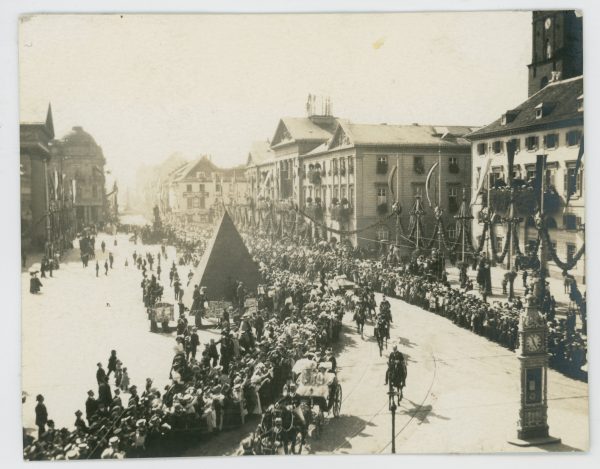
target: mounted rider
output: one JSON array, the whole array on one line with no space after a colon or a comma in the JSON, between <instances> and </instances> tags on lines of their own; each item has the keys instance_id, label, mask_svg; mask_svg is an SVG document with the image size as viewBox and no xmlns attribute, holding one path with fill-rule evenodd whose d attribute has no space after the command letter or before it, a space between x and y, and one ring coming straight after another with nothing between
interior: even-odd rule
<instances>
[{"instance_id":1,"label":"mounted rider","mask_svg":"<svg viewBox=\"0 0 600 469\"><path fill-rule=\"evenodd\" d=\"M393 345L393 351L390 353L388 361L388 366L385 377L385 385L387 385L391 377L390 375L397 366L403 367L400 369L406 369L406 363L404 355L399 351L397 345ZM401 384L401 388L405 386L406 372L401 375L403 376Z\"/></svg>"},{"instance_id":2,"label":"mounted rider","mask_svg":"<svg viewBox=\"0 0 600 469\"><path fill-rule=\"evenodd\" d=\"M390 327L390 323L393 322L391 311L391 306L385 295L384 295L382 300L379 306L379 313L377 319L378 324L385 324L386 337L389 341L390 337L389 333Z\"/></svg>"}]
</instances>

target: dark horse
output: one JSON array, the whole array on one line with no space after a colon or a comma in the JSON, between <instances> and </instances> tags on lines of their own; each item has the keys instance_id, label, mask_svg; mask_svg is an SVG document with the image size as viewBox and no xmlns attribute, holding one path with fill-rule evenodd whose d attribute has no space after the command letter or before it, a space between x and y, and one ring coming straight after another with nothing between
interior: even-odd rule
<instances>
[{"instance_id":1,"label":"dark horse","mask_svg":"<svg viewBox=\"0 0 600 469\"><path fill-rule=\"evenodd\" d=\"M403 393L403 389L406 385L407 371L406 363L405 359L403 360L392 360L388 365L387 375L387 379L389 386L389 391L398 393L400 399L402 399Z\"/></svg>"},{"instance_id":2,"label":"dark horse","mask_svg":"<svg viewBox=\"0 0 600 469\"><path fill-rule=\"evenodd\" d=\"M257 454L276 454L278 447L282 447L285 454L301 454L305 440L306 430L305 426L299 417L295 414L293 410L286 406L276 404L270 407L263 416L258 433L257 438L260 448Z\"/></svg>"},{"instance_id":3,"label":"dark horse","mask_svg":"<svg viewBox=\"0 0 600 469\"><path fill-rule=\"evenodd\" d=\"M364 325L366 320L366 313L364 305L360 305L356 310L353 317L357 325L357 332L361 333L361 338L363 338Z\"/></svg>"},{"instance_id":4,"label":"dark horse","mask_svg":"<svg viewBox=\"0 0 600 469\"><path fill-rule=\"evenodd\" d=\"M377 341L379 347L380 357L382 356L383 347L387 348L387 343L389 336L389 327L387 323L382 320L378 320L375 326L374 330L374 334Z\"/></svg>"}]
</instances>

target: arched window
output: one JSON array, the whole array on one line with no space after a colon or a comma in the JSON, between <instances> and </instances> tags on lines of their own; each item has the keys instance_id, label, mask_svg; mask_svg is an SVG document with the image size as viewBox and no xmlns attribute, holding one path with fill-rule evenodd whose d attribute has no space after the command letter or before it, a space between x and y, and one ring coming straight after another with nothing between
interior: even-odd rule
<instances>
[{"instance_id":1,"label":"arched window","mask_svg":"<svg viewBox=\"0 0 600 469\"><path fill-rule=\"evenodd\" d=\"M548 78L545 76L541 78L540 85L540 89L545 88L548 83Z\"/></svg>"}]
</instances>

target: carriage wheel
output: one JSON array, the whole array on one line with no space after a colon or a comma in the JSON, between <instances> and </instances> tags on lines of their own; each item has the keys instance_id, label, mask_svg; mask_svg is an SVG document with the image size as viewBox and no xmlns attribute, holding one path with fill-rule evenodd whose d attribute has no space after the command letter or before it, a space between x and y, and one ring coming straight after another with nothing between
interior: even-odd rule
<instances>
[{"instance_id":1,"label":"carriage wheel","mask_svg":"<svg viewBox=\"0 0 600 469\"><path fill-rule=\"evenodd\" d=\"M342 402L342 388L340 384L338 382L336 392L334 397L333 410L334 417L339 417L340 415L341 406Z\"/></svg>"}]
</instances>

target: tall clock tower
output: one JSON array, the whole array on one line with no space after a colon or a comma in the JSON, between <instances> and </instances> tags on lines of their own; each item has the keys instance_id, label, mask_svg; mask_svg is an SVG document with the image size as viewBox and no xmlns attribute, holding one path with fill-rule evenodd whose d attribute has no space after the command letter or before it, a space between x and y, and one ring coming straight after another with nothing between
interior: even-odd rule
<instances>
[{"instance_id":1,"label":"tall clock tower","mask_svg":"<svg viewBox=\"0 0 600 469\"><path fill-rule=\"evenodd\" d=\"M520 402L519 417L517 425L517 438L508 441L512 444L519 446L531 446L555 443L559 443L560 439L549 436L549 431L547 409L547 387L548 352L547 345L548 330L544 319L539 312L533 295L528 295L526 307L519 320L519 340L520 344L517 357L520 363Z\"/></svg>"},{"instance_id":2,"label":"tall clock tower","mask_svg":"<svg viewBox=\"0 0 600 469\"><path fill-rule=\"evenodd\" d=\"M557 10L553 11L534 11L532 23L532 61L529 67L528 95L530 96L546 86L551 80L572 78L583 74L583 47L582 18L581 13L573 10L562 11Z\"/></svg>"}]
</instances>

